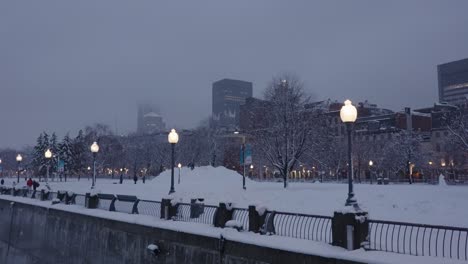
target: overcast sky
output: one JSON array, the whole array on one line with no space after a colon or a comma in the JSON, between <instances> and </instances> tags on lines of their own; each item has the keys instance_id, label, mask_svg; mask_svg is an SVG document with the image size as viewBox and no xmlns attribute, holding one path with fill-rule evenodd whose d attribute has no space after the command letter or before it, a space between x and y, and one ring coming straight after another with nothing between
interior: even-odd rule
<instances>
[{"instance_id":1,"label":"overcast sky","mask_svg":"<svg viewBox=\"0 0 468 264\"><path fill-rule=\"evenodd\" d=\"M191 128L211 113L211 83L222 78L234 78L254 82L254 95L259 96L272 76L285 71L295 73L302 78L317 100L329 98L343 100L346 96L355 101L369 100L392 110L399 110L406 106L416 107L431 106L437 99L437 82L436 65L468 57L468 1L419 0L383 1L259 1L247 0L225 1L150 1L86 0L74 1L56 0L0 1L0 147L20 147L33 143L41 131L56 132L62 137L68 130L73 135L85 125L100 122L109 124L121 134L136 130L137 103L141 101L152 102L159 105L168 126Z\"/></svg>"}]
</instances>

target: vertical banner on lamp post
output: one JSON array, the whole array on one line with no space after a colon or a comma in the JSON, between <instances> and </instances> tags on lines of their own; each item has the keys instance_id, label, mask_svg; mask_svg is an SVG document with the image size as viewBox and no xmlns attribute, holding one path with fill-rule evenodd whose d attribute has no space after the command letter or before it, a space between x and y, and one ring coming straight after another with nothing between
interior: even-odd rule
<instances>
[{"instance_id":1,"label":"vertical banner on lamp post","mask_svg":"<svg viewBox=\"0 0 468 264\"><path fill-rule=\"evenodd\" d=\"M63 160L59 160L58 165L58 172L64 172L64 166L65 164Z\"/></svg>"},{"instance_id":2,"label":"vertical banner on lamp post","mask_svg":"<svg viewBox=\"0 0 468 264\"><path fill-rule=\"evenodd\" d=\"M245 153L245 165L249 165L252 164L252 156L251 145L247 144L245 146L245 150L243 151L241 147L240 156L240 164L243 165L244 165L244 151Z\"/></svg>"}]
</instances>

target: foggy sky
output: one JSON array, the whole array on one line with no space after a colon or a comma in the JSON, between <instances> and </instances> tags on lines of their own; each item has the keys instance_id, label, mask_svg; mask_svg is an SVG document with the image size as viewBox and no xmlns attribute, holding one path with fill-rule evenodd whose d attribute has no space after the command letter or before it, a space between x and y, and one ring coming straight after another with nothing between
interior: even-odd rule
<instances>
[{"instance_id":1,"label":"foggy sky","mask_svg":"<svg viewBox=\"0 0 468 264\"><path fill-rule=\"evenodd\" d=\"M211 83L222 78L235 78L254 82L254 96L260 96L263 89L273 76L282 72L292 72L302 78L317 100L330 98L342 100L348 97L355 102L367 99L383 107L398 111L405 106L418 107L430 106L438 99L436 65L468 57L468 1L405 1L254 1L250 0L222 1L119 1L115 0L45 1L0 1L0 147L19 147L34 143L40 131L55 132L61 137L69 130L74 137L77 130L89 124L100 122L108 124L120 134L136 130L137 102L153 102L160 107L168 127L191 128L211 113Z\"/></svg>"}]
</instances>

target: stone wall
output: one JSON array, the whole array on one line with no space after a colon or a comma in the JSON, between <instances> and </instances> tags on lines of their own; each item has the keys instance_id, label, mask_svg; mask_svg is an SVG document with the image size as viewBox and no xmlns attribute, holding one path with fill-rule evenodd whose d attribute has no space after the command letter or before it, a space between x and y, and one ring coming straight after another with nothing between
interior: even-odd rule
<instances>
[{"instance_id":1,"label":"stone wall","mask_svg":"<svg viewBox=\"0 0 468 264\"><path fill-rule=\"evenodd\" d=\"M51 208L50 209L16 202L12 205L10 201L4 200L0 198L0 263L11 264L65 263L69 264L102 263L201 263L205 264L216 263L241 264L282 263L306 263L349 264L353 262L324 258L229 241L222 244L219 239L186 233L145 226L73 213ZM146 249L149 244L158 244L163 252L156 257Z\"/></svg>"}]
</instances>

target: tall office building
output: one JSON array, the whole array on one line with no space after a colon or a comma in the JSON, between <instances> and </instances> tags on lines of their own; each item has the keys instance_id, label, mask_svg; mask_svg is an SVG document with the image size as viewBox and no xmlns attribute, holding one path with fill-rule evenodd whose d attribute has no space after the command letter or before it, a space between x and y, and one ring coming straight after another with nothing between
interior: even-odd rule
<instances>
[{"instance_id":1,"label":"tall office building","mask_svg":"<svg viewBox=\"0 0 468 264\"><path fill-rule=\"evenodd\" d=\"M445 102L456 105L462 103L466 102L468 98L468 59L464 59L462 60L456 61L443 64L437 66L438 74L439 100L441 102Z\"/></svg>"},{"instance_id":2,"label":"tall office building","mask_svg":"<svg viewBox=\"0 0 468 264\"><path fill-rule=\"evenodd\" d=\"M162 117L159 113L158 107L154 105L148 104L141 104L138 106L137 127L137 133L142 134L150 134L158 132L165 130L165 124Z\"/></svg>"},{"instance_id":3,"label":"tall office building","mask_svg":"<svg viewBox=\"0 0 468 264\"><path fill-rule=\"evenodd\" d=\"M246 98L252 97L253 87L252 83L246 81L227 79L223 79L213 83L212 88L212 111L213 125L220 127L230 128L234 129L239 127L239 121L240 105L245 103Z\"/></svg>"}]
</instances>

